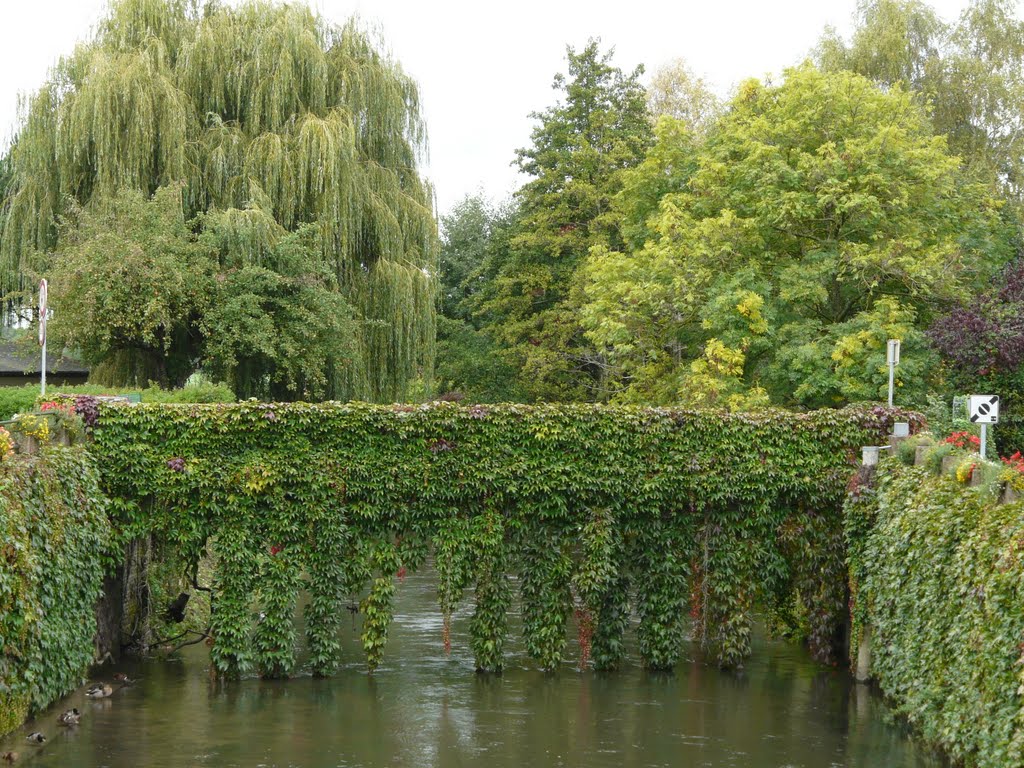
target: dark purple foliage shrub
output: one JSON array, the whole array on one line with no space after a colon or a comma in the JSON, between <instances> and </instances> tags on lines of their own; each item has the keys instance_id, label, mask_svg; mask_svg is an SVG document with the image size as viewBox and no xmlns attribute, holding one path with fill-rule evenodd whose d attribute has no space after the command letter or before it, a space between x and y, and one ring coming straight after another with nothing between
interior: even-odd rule
<instances>
[{"instance_id":1,"label":"dark purple foliage shrub","mask_svg":"<svg viewBox=\"0 0 1024 768\"><path fill-rule=\"evenodd\" d=\"M82 420L87 429L92 429L96 427L99 417L98 401L95 397L87 395L80 395L75 397L74 404L74 411Z\"/></svg>"},{"instance_id":2,"label":"dark purple foliage shrub","mask_svg":"<svg viewBox=\"0 0 1024 768\"><path fill-rule=\"evenodd\" d=\"M952 366L955 373L970 377L986 377L1015 370L1024 364L1024 259L1013 262L1005 269L993 290L980 295L968 306L955 309L937 320L928 333L933 345Z\"/></svg>"}]
</instances>

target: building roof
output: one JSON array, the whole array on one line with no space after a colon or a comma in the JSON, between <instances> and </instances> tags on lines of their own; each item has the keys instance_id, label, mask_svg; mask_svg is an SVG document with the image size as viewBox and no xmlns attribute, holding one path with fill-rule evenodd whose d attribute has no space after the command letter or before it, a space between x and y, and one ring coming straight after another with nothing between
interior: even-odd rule
<instances>
[{"instance_id":1,"label":"building roof","mask_svg":"<svg viewBox=\"0 0 1024 768\"><path fill-rule=\"evenodd\" d=\"M23 343L9 342L0 342L0 374L5 376L38 374L40 367L40 351L38 347L34 348ZM61 375L87 375L89 371L88 367L81 361L62 350L58 353L48 352L46 364L48 374Z\"/></svg>"}]
</instances>

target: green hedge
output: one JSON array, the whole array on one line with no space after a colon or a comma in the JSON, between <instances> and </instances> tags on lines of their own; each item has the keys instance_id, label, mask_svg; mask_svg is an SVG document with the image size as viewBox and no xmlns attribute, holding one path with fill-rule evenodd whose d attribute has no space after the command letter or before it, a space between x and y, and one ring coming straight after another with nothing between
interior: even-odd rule
<instances>
[{"instance_id":1,"label":"green hedge","mask_svg":"<svg viewBox=\"0 0 1024 768\"><path fill-rule=\"evenodd\" d=\"M936 476L926 467L911 467L889 458L881 463L876 487L855 487L847 504L851 578L856 596L854 615L872 625L872 672L893 704L930 742L940 746L958 762L983 768L1024 766L1024 503L998 504L990 489L965 487L954 475Z\"/></svg>"},{"instance_id":2,"label":"green hedge","mask_svg":"<svg viewBox=\"0 0 1024 768\"><path fill-rule=\"evenodd\" d=\"M5 458L0 465L0 736L18 726L29 713L42 708L79 684L93 657L93 638L97 628L94 610L102 579L101 556L108 542L109 526L105 502L99 490L97 472L84 449L47 446L40 457L20 456Z\"/></svg>"},{"instance_id":3,"label":"green hedge","mask_svg":"<svg viewBox=\"0 0 1024 768\"><path fill-rule=\"evenodd\" d=\"M647 667L670 668L678 658L688 609L704 646L724 665L738 665L749 652L750 620L755 607L800 602L807 610L812 652L828 661L836 630L847 614L841 502L861 445L877 443L889 432L894 412L879 408L745 414L588 405L408 406L243 403L217 406L102 406L92 445L122 541L153 533L194 563L214 538L217 557L213 660L229 676L254 668L269 676L289 674L296 637L292 619L299 589L307 588L306 637L317 674L330 673L338 658L337 632L345 596L362 596L363 643L371 669L380 662L386 640L396 576L420 565L431 548L438 554L440 608L446 619L466 587L476 587L470 642L481 670L500 669L514 573L518 578L527 651L545 669L561 664L568 627L574 626L583 656L599 668L614 668L622 657L622 637L631 609L640 615L639 646Z\"/></svg>"},{"instance_id":4,"label":"green hedge","mask_svg":"<svg viewBox=\"0 0 1024 768\"><path fill-rule=\"evenodd\" d=\"M235 398L233 393L227 385L203 383L172 390L166 390L158 387L122 389L92 384L63 386L59 385L48 386L48 394L59 394L116 395L134 393L140 394L143 402L158 403L216 403L233 402ZM0 421L10 420L14 414L31 411L38 401L40 388L38 384L27 384L22 386L12 387L0 387Z\"/></svg>"}]
</instances>

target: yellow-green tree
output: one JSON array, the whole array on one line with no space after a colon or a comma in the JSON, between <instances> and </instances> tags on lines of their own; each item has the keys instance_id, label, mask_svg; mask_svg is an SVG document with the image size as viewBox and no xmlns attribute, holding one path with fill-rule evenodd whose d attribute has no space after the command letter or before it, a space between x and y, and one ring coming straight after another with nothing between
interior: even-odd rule
<instances>
[{"instance_id":1,"label":"yellow-green tree","mask_svg":"<svg viewBox=\"0 0 1024 768\"><path fill-rule=\"evenodd\" d=\"M923 387L928 360L922 332L936 308L965 294L1010 257L1009 234L998 218L1000 205L985 185L971 182L912 96L897 86L884 91L862 76L847 72L827 74L809 65L788 71L779 86L747 81L703 142L694 144L675 122L663 119L652 158L633 173L622 196L638 195L633 210L651 210L650 193L671 182L647 222L648 238L621 251L595 247L587 264L583 325L617 367L622 398L745 407L770 401L788 405L818 406L879 397L886 385L885 344L887 338L903 338L905 355L899 372L909 385ZM671 174L666 172L667 159L678 155Z\"/></svg>"}]
</instances>

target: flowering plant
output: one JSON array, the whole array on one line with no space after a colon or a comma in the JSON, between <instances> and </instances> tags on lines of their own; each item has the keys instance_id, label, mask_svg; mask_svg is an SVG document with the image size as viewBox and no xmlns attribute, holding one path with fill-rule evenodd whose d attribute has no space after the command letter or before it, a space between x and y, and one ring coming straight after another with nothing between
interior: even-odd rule
<instances>
[{"instance_id":1,"label":"flowering plant","mask_svg":"<svg viewBox=\"0 0 1024 768\"><path fill-rule=\"evenodd\" d=\"M956 471L956 476L959 483L968 483L973 477L977 464L974 462L967 461L959 466Z\"/></svg>"},{"instance_id":2,"label":"flowering plant","mask_svg":"<svg viewBox=\"0 0 1024 768\"><path fill-rule=\"evenodd\" d=\"M16 416L12 426L12 430L20 434L38 439L41 443L48 440L50 436L50 427L48 418L44 416L33 414L21 414Z\"/></svg>"},{"instance_id":3,"label":"flowering plant","mask_svg":"<svg viewBox=\"0 0 1024 768\"><path fill-rule=\"evenodd\" d=\"M943 441L961 449L976 449L980 448L980 438L965 431L961 431L952 433Z\"/></svg>"},{"instance_id":4,"label":"flowering plant","mask_svg":"<svg viewBox=\"0 0 1024 768\"><path fill-rule=\"evenodd\" d=\"M61 403L53 401L48 401L40 404L39 410L43 412L54 412L58 414L69 415L74 415L74 406L69 403Z\"/></svg>"},{"instance_id":5,"label":"flowering plant","mask_svg":"<svg viewBox=\"0 0 1024 768\"><path fill-rule=\"evenodd\" d=\"M3 427L0 427L0 460L4 460L14 454L14 439L8 430Z\"/></svg>"},{"instance_id":6,"label":"flowering plant","mask_svg":"<svg viewBox=\"0 0 1024 768\"><path fill-rule=\"evenodd\" d=\"M52 420L51 431L57 432L63 442L63 434L76 439L85 435L85 421L78 411L76 402L69 399L51 401L43 401L38 404L38 410Z\"/></svg>"},{"instance_id":7,"label":"flowering plant","mask_svg":"<svg viewBox=\"0 0 1024 768\"><path fill-rule=\"evenodd\" d=\"M1001 461L1007 466L1001 478L1007 483L1007 487L1019 493L1024 493L1024 458L1020 450L1008 457L1001 457Z\"/></svg>"},{"instance_id":8,"label":"flowering plant","mask_svg":"<svg viewBox=\"0 0 1024 768\"><path fill-rule=\"evenodd\" d=\"M1020 451L1017 451L1009 457L1001 457L1001 461L1011 469L1016 471L1024 475L1024 457Z\"/></svg>"}]
</instances>

